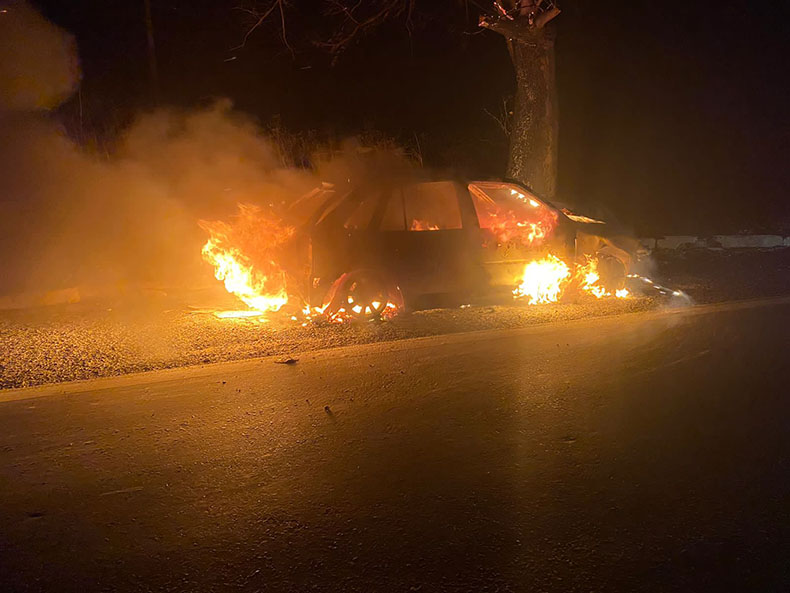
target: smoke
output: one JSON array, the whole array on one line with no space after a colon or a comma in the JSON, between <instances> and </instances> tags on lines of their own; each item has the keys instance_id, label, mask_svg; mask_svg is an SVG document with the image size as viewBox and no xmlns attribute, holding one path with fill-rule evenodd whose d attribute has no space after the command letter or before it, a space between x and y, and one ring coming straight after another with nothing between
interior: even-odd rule
<instances>
[{"instance_id":1,"label":"smoke","mask_svg":"<svg viewBox=\"0 0 790 593\"><path fill-rule=\"evenodd\" d=\"M85 152L66 137L53 122L33 116L15 117L0 123L4 137L11 139L0 154L0 176L5 186L0 213L0 246L6 266L5 282L12 280L16 291L90 285L97 286L135 284L170 286L197 282L208 273L200 258L200 247L207 237L197 224L198 219L226 217L240 203L275 204L292 200L317 184L312 173L281 167L276 151L251 122L232 112L228 102L219 102L203 110L190 112L160 111L141 117L119 141L117 151L110 160Z\"/></svg>"},{"instance_id":2,"label":"smoke","mask_svg":"<svg viewBox=\"0 0 790 593\"><path fill-rule=\"evenodd\" d=\"M283 167L278 151L249 118L234 112L226 100L197 111L161 110L140 116L120 137L111 157L93 153L74 143L45 109L54 107L75 90L79 75L73 38L45 20L25 3L4 4L0 18L0 165L0 255L3 261L0 295L71 287L116 288L130 285L169 286L207 282L212 272L201 260L200 249L207 236L197 223L199 219L226 217L240 203L272 204L294 199L317 184L314 173Z\"/></svg>"},{"instance_id":3,"label":"smoke","mask_svg":"<svg viewBox=\"0 0 790 593\"><path fill-rule=\"evenodd\" d=\"M280 148L249 117L234 111L227 99L198 110L161 109L141 115L117 139L109 156L78 145L64 131L51 110L76 90L80 78L74 38L50 23L23 1L0 5L0 72L0 223L0 307L7 296L76 288L81 295L111 293L137 287L173 288L216 285L211 268L201 258L201 248L208 237L199 220L227 220L241 204L253 204L276 212L326 181L341 189L353 179L356 187L413 174L413 170L395 150L366 151L352 140L330 154L311 158L311 169L287 167Z\"/></svg>"},{"instance_id":4,"label":"smoke","mask_svg":"<svg viewBox=\"0 0 790 593\"><path fill-rule=\"evenodd\" d=\"M79 66L75 42L72 36L47 21L24 1L0 2L0 110L20 110L24 111L53 108L71 95L77 87L79 80Z\"/></svg>"}]
</instances>

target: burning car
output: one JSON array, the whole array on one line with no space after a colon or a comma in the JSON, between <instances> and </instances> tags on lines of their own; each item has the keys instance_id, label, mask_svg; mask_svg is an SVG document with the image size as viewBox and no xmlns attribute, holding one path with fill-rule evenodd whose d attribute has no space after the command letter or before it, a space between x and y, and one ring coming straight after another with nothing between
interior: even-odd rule
<instances>
[{"instance_id":1,"label":"burning car","mask_svg":"<svg viewBox=\"0 0 790 593\"><path fill-rule=\"evenodd\" d=\"M224 282L226 288L251 308L238 317L284 309L310 317L320 314L332 319L379 319L405 308L494 301L512 297L530 304L548 303L586 293L597 298L629 296L625 283L637 252L638 242L601 221L579 215L546 201L513 181L445 181L373 183L365 187L323 185L294 202L278 216L257 206L242 205L234 224L201 222L211 236L202 249L204 258L215 267L215 277Z\"/></svg>"},{"instance_id":2,"label":"burning car","mask_svg":"<svg viewBox=\"0 0 790 593\"><path fill-rule=\"evenodd\" d=\"M382 186L372 189L338 192L330 187L320 188L293 205L293 209L305 209L305 202L319 203L301 229L306 241L307 274L300 291L311 309L333 314L376 319L405 307L481 302L514 297L537 303L558 301L572 286L597 296L626 296L624 284L637 244L610 230L603 222L577 215L546 202L522 186L511 182L445 180Z\"/></svg>"},{"instance_id":3,"label":"burning car","mask_svg":"<svg viewBox=\"0 0 790 593\"><path fill-rule=\"evenodd\" d=\"M241 205L235 224L202 222L211 236L203 248L203 257L215 267L215 277L251 308L239 316L296 307L306 316L321 314L333 319L387 317L404 308L490 301L513 297L531 304L555 302L568 295L586 293L598 298L628 296L625 282L639 244L600 221L560 209L512 181L441 181L377 184L372 189L348 188L342 191L327 183L297 200L279 218L254 206Z\"/></svg>"}]
</instances>

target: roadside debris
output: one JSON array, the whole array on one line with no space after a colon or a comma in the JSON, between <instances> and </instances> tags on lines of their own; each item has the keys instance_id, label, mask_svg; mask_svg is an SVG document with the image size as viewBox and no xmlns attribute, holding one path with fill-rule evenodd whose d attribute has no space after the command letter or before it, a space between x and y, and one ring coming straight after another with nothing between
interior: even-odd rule
<instances>
[{"instance_id":1,"label":"roadside debris","mask_svg":"<svg viewBox=\"0 0 790 593\"><path fill-rule=\"evenodd\" d=\"M288 357L289 358L280 359L275 361L274 360L275 364L279 364L292 365L297 363L299 359Z\"/></svg>"}]
</instances>

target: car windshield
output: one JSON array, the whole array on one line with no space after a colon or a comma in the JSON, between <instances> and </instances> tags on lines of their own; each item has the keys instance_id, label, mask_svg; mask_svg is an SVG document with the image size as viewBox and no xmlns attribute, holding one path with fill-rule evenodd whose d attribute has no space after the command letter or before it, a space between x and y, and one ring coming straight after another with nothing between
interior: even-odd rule
<instances>
[{"instance_id":1,"label":"car windshield","mask_svg":"<svg viewBox=\"0 0 790 593\"><path fill-rule=\"evenodd\" d=\"M514 241L525 246L539 245L553 231L557 221L556 212L528 191L515 184L499 182L473 182L468 186L478 218L481 229L489 230L496 239L497 243L504 243Z\"/></svg>"}]
</instances>

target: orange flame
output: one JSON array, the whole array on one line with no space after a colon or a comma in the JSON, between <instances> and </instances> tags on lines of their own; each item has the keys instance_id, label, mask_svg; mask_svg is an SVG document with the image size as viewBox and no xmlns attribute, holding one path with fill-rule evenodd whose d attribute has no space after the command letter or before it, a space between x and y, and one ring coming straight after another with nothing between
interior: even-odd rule
<instances>
[{"instance_id":1,"label":"orange flame","mask_svg":"<svg viewBox=\"0 0 790 593\"><path fill-rule=\"evenodd\" d=\"M536 221L525 221L520 214L509 210L500 210L500 211L486 213L485 220L481 220L481 225L491 230L495 237L497 242L501 244L514 241L526 247L541 244L546 237L552 232L556 223L550 212L541 219Z\"/></svg>"},{"instance_id":2,"label":"orange flame","mask_svg":"<svg viewBox=\"0 0 790 593\"><path fill-rule=\"evenodd\" d=\"M221 221L200 221L200 226L209 232L210 236L202 249L203 258L214 267L214 276L224 283L226 290L237 297L249 307L252 311L223 312L222 317L248 317L258 313L277 311L288 302L285 272L277 262L282 246L294 235L294 229L284 224L274 216L265 214L261 208L240 203L238 212L231 225Z\"/></svg>"},{"instance_id":3,"label":"orange flame","mask_svg":"<svg viewBox=\"0 0 790 593\"><path fill-rule=\"evenodd\" d=\"M600 284L600 274L598 270L598 258L588 256L585 264L577 269L577 277L580 281L579 285L581 290L590 294L599 299L613 296L620 299L627 298L631 295L628 290L624 288L615 290L613 293Z\"/></svg>"},{"instance_id":4,"label":"orange flame","mask_svg":"<svg viewBox=\"0 0 790 593\"><path fill-rule=\"evenodd\" d=\"M477 198L476 207L481 228L489 230L497 244L513 243L527 248L541 245L546 238L551 235L557 224L557 214L534 199L525 195L516 189L510 189L511 201L495 201L485 194L475 194Z\"/></svg>"},{"instance_id":5,"label":"orange flame","mask_svg":"<svg viewBox=\"0 0 790 593\"><path fill-rule=\"evenodd\" d=\"M440 230L439 226L432 224L427 221L418 219L413 219L411 224L410 231L429 231Z\"/></svg>"},{"instance_id":6,"label":"orange flame","mask_svg":"<svg viewBox=\"0 0 790 593\"><path fill-rule=\"evenodd\" d=\"M525 299L528 304L534 304L553 303L559 300L573 279L580 290L597 298L612 297L620 299L630 298L630 293L626 288L618 289L613 292L607 290L600 282L601 278L598 269L598 258L588 257L586 263L582 266L578 266L573 274L569 266L555 255L549 255L544 258L530 262L525 266L524 271L513 293L515 299Z\"/></svg>"},{"instance_id":7,"label":"orange flame","mask_svg":"<svg viewBox=\"0 0 790 593\"><path fill-rule=\"evenodd\" d=\"M571 270L564 262L554 255L549 255L543 259L532 261L526 265L519 285L513 290L514 298L519 299L526 299L528 304L534 304L553 303L558 301L567 283L571 277Z\"/></svg>"}]
</instances>

